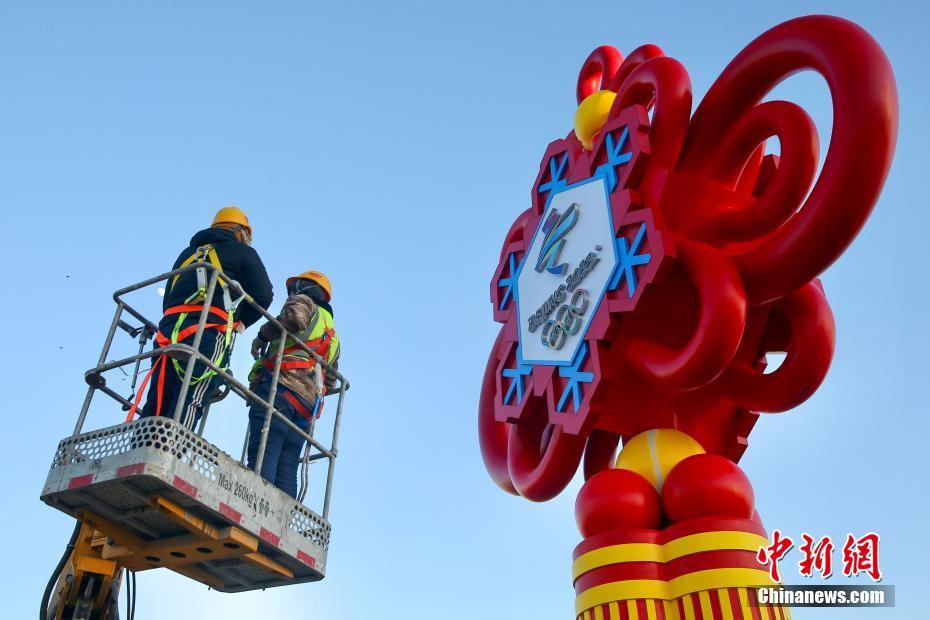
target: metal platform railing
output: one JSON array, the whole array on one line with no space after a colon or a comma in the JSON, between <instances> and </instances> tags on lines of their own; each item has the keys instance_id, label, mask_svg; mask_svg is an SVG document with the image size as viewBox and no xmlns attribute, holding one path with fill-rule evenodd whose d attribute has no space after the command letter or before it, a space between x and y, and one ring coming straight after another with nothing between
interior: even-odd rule
<instances>
[{"instance_id":1,"label":"metal platform railing","mask_svg":"<svg viewBox=\"0 0 930 620\"><path fill-rule=\"evenodd\" d=\"M297 498L302 502L307 490L307 464L325 458L328 462L322 513L323 519L328 519L339 433L345 393L350 387L346 378L294 335L287 331L278 320L253 300L236 281L228 278L211 263L201 262L188 265L118 290L112 295L117 306L96 366L85 373L85 380L89 386L73 434L76 438L82 431L94 395L98 390L119 402L124 410L129 410L133 403L108 386L103 373L133 365L133 391L141 362L164 355L187 361L181 387L171 419L178 422L182 414L188 390L191 386L196 362L202 364L211 370L225 382L226 391L213 400L222 400L232 391L248 402L257 402L266 409L254 471L260 472L264 460L272 415L307 441L302 460L301 488ZM220 367L199 351L210 308L220 279L234 293L240 297L238 304L247 303L280 331L267 400L259 396L238 380L225 368ZM306 432L274 408L285 344L289 347L299 347L324 369L324 373L336 379L336 389L326 391L328 396L339 394L329 447L314 437L315 425L312 421ZM196 269L204 269L210 274L198 325L191 344L177 343L145 351L145 346L158 330L158 326L129 304L124 298L130 293L155 285ZM106 362L118 328L139 339L139 352L135 355ZM207 407L200 418L196 434L203 436L209 411ZM245 465L249 435L246 431L240 462ZM123 320L124 312L141 323L141 327L133 327ZM169 372L167 364L162 372Z\"/></svg>"}]
</instances>

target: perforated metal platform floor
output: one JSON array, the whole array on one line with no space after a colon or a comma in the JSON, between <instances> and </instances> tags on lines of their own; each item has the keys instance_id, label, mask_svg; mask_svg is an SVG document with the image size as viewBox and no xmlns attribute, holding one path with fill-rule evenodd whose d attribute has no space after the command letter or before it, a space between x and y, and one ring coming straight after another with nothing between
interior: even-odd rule
<instances>
[{"instance_id":1,"label":"perforated metal platform floor","mask_svg":"<svg viewBox=\"0 0 930 620\"><path fill-rule=\"evenodd\" d=\"M330 532L329 523L202 438L166 418L147 418L61 440L40 499L73 517L84 517L125 547L143 546L150 550L143 556L133 556L128 566L137 570L166 567L225 592L236 592L320 580L324 575ZM207 532L210 544L193 540L191 523L200 524L198 532ZM189 538L192 544L178 546Z\"/></svg>"}]
</instances>

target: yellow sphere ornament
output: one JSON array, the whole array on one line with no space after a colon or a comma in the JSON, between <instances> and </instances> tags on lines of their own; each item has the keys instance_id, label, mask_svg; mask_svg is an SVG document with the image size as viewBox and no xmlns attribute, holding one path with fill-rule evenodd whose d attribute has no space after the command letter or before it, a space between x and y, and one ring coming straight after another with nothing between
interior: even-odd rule
<instances>
[{"instance_id":1,"label":"yellow sphere ornament","mask_svg":"<svg viewBox=\"0 0 930 620\"><path fill-rule=\"evenodd\" d=\"M623 447L616 461L616 468L634 471L645 477L661 493L664 480L673 467L686 458L698 454L702 454L706 452L697 441L685 433L674 429L655 429L638 434L629 440Z\"/></svg>"},{"instance_id":2,"label":"yellow sphere ornament","mask_svg":"<svg viewBox=\"0 0 930 620\"><path fill-rule=\"evenodd\" d=\"M575 134L586 150L591 150L593 140L605 123L616 95L612 90L600 90L586 97L581 103L576 111L574 124Z\"/></svg>"}]
</instances>

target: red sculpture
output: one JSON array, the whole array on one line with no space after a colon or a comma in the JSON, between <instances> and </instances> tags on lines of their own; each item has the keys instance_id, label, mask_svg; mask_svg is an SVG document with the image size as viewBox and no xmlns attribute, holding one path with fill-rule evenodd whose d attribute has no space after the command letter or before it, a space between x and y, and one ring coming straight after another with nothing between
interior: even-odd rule
<instances>
[{"instance_id":1,"label":"red sculpture","mask_svg":"<svg viewBox=\"0 0 930 620\"><path fill-rule=\"evenodd\" d=\"M564 490L583 460L587 482L579 498L579 524L584 535L601 535L611 518L615 529L668 529L699 518L746 519L744 530L764 533L753 509L752 489L737 465L758 414L788 411L810 397L826 376L834 348L834 322L818 276L839 257L863 226L880 193L891 162L897 131L897 94L891 67L877 43L860 27L840 18L812 15L778 25L753 41L723 71L693 115L691 84L684 66L651 44L636 49L624 60L614 47L599 47L585 61L578 78L576 130L548 145L533 189L531 206L518 216L506 236L491 291L495 320L503 324L488 361L479 403L479 436L484 463L493 480L505 490L541 502ZM675 429L697 442L695 449L678 447L682 467L660 472L654 444L651 452L656 475L647 489L640 480L597 480L613 468L617 445L654 429ZM833 132L820 175L817 131L808 113L790 101L762 101L777 83L800 70L816 70L829 85L834 108ZM572 227L597 212L577 198L591 182L605 188L613 248L599 242L582 262L555 264L573 242ZM525 299L522 288L545 286L563 282L543 303ZM599 266L605 279L604 288L573 295ZM787 353L778 370L765 375L766 353ZM766 154L767 139L778 139L780 155ZM532 357L530 347L546 354Z\"/></svg>"}]
</instances>

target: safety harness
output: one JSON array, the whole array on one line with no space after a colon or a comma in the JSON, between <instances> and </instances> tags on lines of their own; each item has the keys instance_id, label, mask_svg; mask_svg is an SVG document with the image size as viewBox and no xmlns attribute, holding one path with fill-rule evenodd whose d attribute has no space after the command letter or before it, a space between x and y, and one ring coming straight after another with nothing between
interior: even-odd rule
<instances>
[{"instance_id":1,"label":"safety harness","mask_svg":"<svg viewBox=\"0 0 930 620\"><path fill-rule=\"evenodd\" d=\"M207 276L205 267L199 266L195 269L197 280L197 289L182 304L167 308L164 312L164 316L179 315L169 338L159 330L155 335L155 343L159 348L182 342L197 332L199 324L194 324L182 329L183 324L191 313L199 313L203 311L207 290ZM245 295L235 300L231 297L229 285L220 277L218 281L222 291L224 308L210 307L209 314L218 316L221 322L207 322L204 326L204 330L215 329L225 335L224 347L214 363L221 368L232 342L233 336L239 323L235 321L235 310ZM157 395L156 416L160 416L164 390L164 378L169 356L163 353L156 358L151 368L142 381L134 402L127 415L126 422L130 422L134 417L148 382L155 371L161 369L159 373ZM223 270L217 252L211 243L197 247L194 253L180 265L179 269L195 263L209 262L223 274ZM191 379L191 386L216 375L216 371L208 367L204 373ZM183 377L185 370L177 359L170 357L171 362L179 377ZM173 288L181 274L177 274L171 281L168 291Z\"/></svg>"},{"instance_id":2,"label":"safety harness","mask_svg":"<svg viewBox=\"0 0 930 620\"><path fill-rule=\"evenodd\" d=\"M331 315L324 309L317 306L317 311L307 328L295 335L297 339L322 358L330 362L338 355L338 342ZM296 343L285 347L282 358L281 369L312 369L317 361ZM274 359L264 359L262 364L271 371L274 367ZM278 344L277 339L268 346L268 351L275 351ZM336 346L330 355L334 341Z\"/></svg>"},{"instance_id":3,"label":"safety harness","mask_svg":"<svg viewBox=\"0 0 930 620\"><path fill-rule=\"evenodd\" d=\"M294 339L289 336L285 343L280 369L285 370L304 369L315 372L320 391L312 410L308 409L302 400L285 388L281 393L283 398L294 407L296 411L309 420L319 417L322 412L323 398L326 394L326 388L321 367L317 364L315 359L296 342L301 342L330 364L339 356L339 342L334 327L332 315L324 308L318 306L307 328L296 334ZM276 364L273 357L257 360L250 374L250 379L260 369L272 373ZM275 339L266 349L269 353L277 351L279 339ZM287 347L289 342L295 343Z\"/></svg>"}]
</instances>

